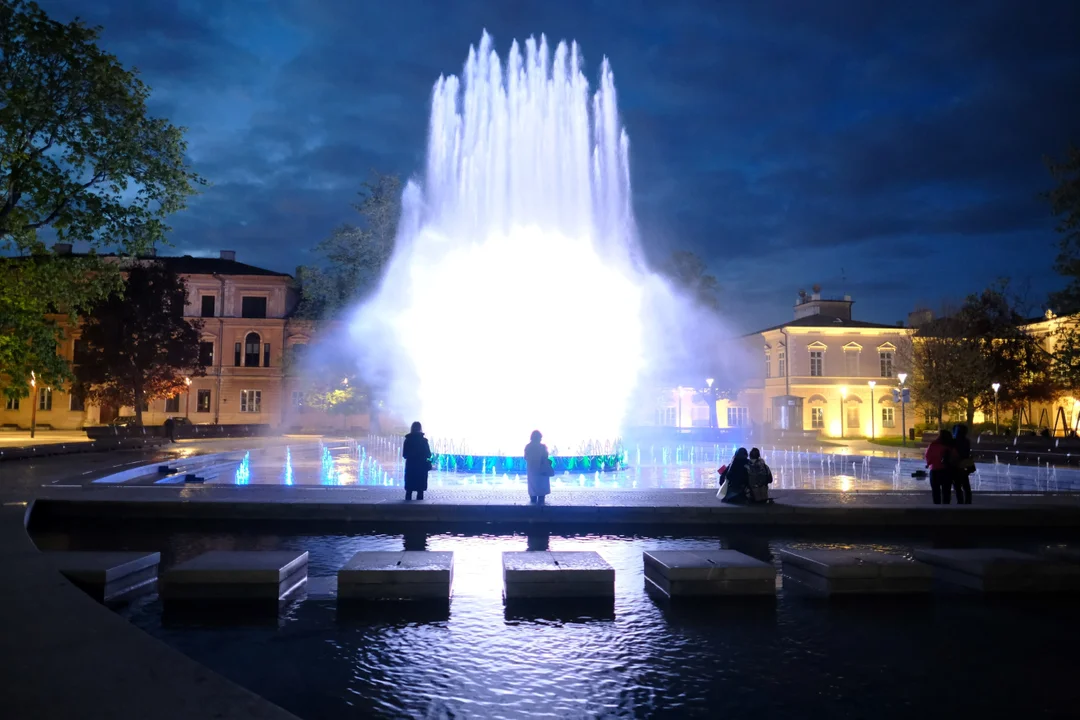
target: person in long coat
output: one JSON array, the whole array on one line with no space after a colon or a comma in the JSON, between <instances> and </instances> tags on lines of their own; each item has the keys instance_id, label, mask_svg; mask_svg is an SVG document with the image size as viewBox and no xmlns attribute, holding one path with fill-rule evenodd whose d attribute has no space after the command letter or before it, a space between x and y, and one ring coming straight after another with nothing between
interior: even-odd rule
<instances>
[{"instance_id":1,"label":"person in long coat","mask_svg":"<svg viewBox=\"0 0 1080 720\"><path fill-rule=\"evenodd\" d=\"M429 444L422 431L421 422L413 422L410 433L405 436L402 453L405 463L404 483L407 501L412 499L415 491L417 500L423 500L428 484L428 474L431 468L431 452Z\"/></svg>"},{"instance_id":2,"label":"person in long coat","mask_svg":"<svg viewBox=\"0 0 1080 720\"><path fill-rule=\"evenodd\" d=\"M524 448L524 457L526 462L528 493L532 504L544 505L546 495L550 494L550 477L554 474L547 447L541 442L542 434L537 429L531 433L530 443Z\"/></svg>"}]
</instances>

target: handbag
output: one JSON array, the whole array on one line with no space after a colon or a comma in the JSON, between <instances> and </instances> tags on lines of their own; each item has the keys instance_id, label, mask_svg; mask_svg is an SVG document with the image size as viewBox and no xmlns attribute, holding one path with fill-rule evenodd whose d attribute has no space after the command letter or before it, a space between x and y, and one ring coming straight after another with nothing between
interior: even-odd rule
<instances>
[{"instance_id":1,"label":"handbag","mask_svg":"<svg viewBox=\"0 0 1080 720\"><path fill-rule=\"evenodd\" d=\"M725 478L720 487L716 496L718 499L722 499L726 496L728 488L728 480Z\"/></svg>"},{"instance_id":2,"label":"handbag","mask_svg":"<svg viewBox=\"0 0 1080 720\"><path fill-rule=\"evenodd\" d=\"M548 464L544 468L544 476L549 477L553 477L555 474L555 470L552 461L548 460Z\"/></svg>"}]
</instances>

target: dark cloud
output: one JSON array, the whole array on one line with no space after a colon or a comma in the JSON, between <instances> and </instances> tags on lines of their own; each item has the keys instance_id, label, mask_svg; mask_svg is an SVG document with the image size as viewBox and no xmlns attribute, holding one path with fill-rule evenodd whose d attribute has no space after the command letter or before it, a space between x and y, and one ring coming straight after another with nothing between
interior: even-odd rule
<instances>
[{"instance_id":1,"label":"dark cloud","mask_svg":"<svg viewBox=\"0 0 1080 720\"><path fill-rule=\"evenodd\" d=\"M1042 161L1080 139L1080 52L1080 3L1048 0L1034 10L1013 1L866 3L835 0L719 3L714 0L579 0L479 0L376 3L345 0L220 1L46 0L43 7L62 20L79 14L104 27L103 42L127 64L139 66L154 91L153 110L189 127L190 154L198 170L214 183L174 224L173 242L180 249L203 252L230 246L256 262L289 272L337 224L355 217L350 204L370 169L413 175L422 169L431 86L438 75L460 72L468 46L487 28L500 51L531 34L579 40L592 79L604 55L611 60L631 141L633 184L642 240L653 259L680 247L700 252L720 278L726 303L741 326L771 325L788 315L795 290L816 283L855 294L859 317L888 322L903 317L913 304L963 295L1004 274L1031 278L1034 295L1052 288L1053 224L1038 194L1051 183Z\"/></svg>"}]
</instances>

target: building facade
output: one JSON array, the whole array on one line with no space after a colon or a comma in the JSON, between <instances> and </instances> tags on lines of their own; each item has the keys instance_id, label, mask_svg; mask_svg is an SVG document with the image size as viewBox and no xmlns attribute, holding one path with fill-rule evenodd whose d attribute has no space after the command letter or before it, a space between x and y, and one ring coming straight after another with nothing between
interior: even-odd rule
<instances>
[{"instance_id":1,"label":"building facade","mask_svg":"<svg viewBox=\"0 0 1080 720\"><path fill-rule=\"evenodd\" d=\"M895 402L892 390L900 387L899 375L905 371L904 359L908 354L913 330L904 326L879 324L852 319L852 299L848 296L838 299L825 299L817 292L799 296L791 321L742 336L741 340L750 364L735 398L717 400L716 423L719 428L759 427L765 430L805 433L834 438L898 436L915 424L913 405ZM657 424L681 427L709 427L708 388L704 381L697 386L676 388L657 411Z\"/></svg>"},{"instance_id":2,"label":"building facade","mask_svg":"<svg viewBox=\"0 0 1080 720\"><path fill-rule=\"evenodd\" d=\"M188 281L187 317L203 321L199 352L206 367L204 377L192 377L188 391L173 398L153 401L143 410L143 425L160 425L169 417L186 417L194 423L283 425L291 414L291 399L287 388L285 358L310 340L310 327L288 319L298 301L291 276L238 262L233 251L221 251L219 258L173 257L162 256L145 259L163 263ZM119 416L134 415L134 408L99 407L84 404L64 388L38 388L36 424L57 429L74 429L106 423ZM0 409L0 425L28 428L31 424L33 396L16 401L5 400ZM60 352L67 359L76 362L79 350L79 330L75 327L62 342Z\"/></svg>"}]
</instances>

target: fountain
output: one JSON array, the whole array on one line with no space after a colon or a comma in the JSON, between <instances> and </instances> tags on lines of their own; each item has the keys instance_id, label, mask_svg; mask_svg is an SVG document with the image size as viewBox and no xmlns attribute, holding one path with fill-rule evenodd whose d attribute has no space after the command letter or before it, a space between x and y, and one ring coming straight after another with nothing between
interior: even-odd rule
<instances>
[{"instance_id":1,"label":"fountain","mask_svg":"<svg viewBox=\"0 0 1080 720\"><path fill-rule=\"evenodd\" d=\"M646 307L655 308L670 291L642 266L631 205L628 136L619 121L613 75L606 58L600 65L599 87L591 96L578 44L560 42L552 52L545 38L512 44L504 65L485 31L478 47L470 48L462 76L439 77L432 92L426 171L422 179L407 183L395 251L378 294L355 313L350 330L364 370L381 381L398 413L421 420L432 438L468 438L469 452L449 451L440 466L474 471L519 472L515 463L533 429L541 429L548 444L571 450L559 462L569 472L613 469L627 460L618 442L631 397L648 362ZM584 452L598 438L618 451Z\"/></svg>"}]
</instances>

